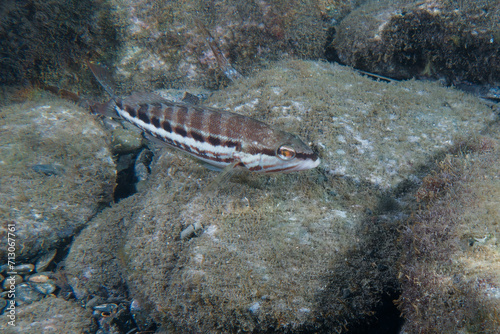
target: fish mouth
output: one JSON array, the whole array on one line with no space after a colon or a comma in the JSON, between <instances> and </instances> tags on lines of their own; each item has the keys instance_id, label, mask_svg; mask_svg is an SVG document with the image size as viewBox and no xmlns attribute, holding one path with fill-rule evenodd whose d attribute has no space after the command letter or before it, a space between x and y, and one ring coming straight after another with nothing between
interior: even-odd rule
<instances>
[{"instance_id":1,"label":"fish mouth","mask_svg":"<svg viewBox=\"0 0 500 334\"><path fill-rule=\"evenodd\" d=\"M316 157L308 159L304 160L303 160L296 164L285 166L281 168L273 168L270 166L264 167L263 170L264 173L287 173L301 171L311 169L317 167L320 163L321 162L320 158Z\"/></svg>"},{"instance_id":2,"label":"fish mouth","mask_svg":"<svg viewBox=\"0 0 500 334\"><path fill-rule=\"evenodd\" d=\"M315 168L320 164L321 160L318 156L308 159L302 161L293 168L286 171L294 172L292 171L301 171Z\"/></svg>"}]
</instances>

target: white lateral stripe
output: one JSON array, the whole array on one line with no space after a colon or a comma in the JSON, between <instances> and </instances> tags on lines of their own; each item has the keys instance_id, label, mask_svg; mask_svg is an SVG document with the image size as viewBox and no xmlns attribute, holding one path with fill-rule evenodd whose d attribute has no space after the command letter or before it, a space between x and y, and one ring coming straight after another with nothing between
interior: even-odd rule
<instances>
[{"instance_id":1,"label":"white lateral stripe","mask_svg":"<svg viewBox=\"0 0 500 334\"><path fill-rule=\"evenodd\" d=\"M188 137L184 137L174 132L168 132L161 128L158 128L150 124L148 124L137 118L131 116L125 111L117 107L118 113L127 120L132 123L143 129L147 130L158 135L180 143L185 145L194 147L199 150L199 152L204 154L209 157L225 159L232 158L235 151L235 147L215 146L212 145L207 142L199 142L192 138ZM214 161L208 160L206 162L212 163Z\"/></svg>"}]
</instances>

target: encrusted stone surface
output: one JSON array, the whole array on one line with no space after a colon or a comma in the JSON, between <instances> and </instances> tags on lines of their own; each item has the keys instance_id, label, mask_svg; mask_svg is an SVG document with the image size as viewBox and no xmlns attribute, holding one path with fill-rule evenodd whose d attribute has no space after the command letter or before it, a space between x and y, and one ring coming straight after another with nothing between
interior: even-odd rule
<instances>
[{"instance_id":1,"label":"encrusted stone surface","mask_svg":"<svg viewBox=\"0 0 500 334\"><path fill-rule=\"evenodd\" d=\"M500 70L500 33L498 25L498 18L500 11L499 1L480 0L476 1L457 1L437 0L427 1L405 0L383 0L381 1L368 1L352 12L335 28L336 34L331 44L326 47L327 58L363 70L399 79L406 79L414 77L430 77L436 79L444 79L448 84L473 83L498 85Z\"/></svg>"},{"instance_id":2,"label":"encrusted stone surface","mask_svg":"<svg viewBox=\"0 0 500 334\"><path fill-rule=\"evenodd\" d=\"M394 254L389 253L384 240L373 236L391 229L389 225L364 223L379 200L376 191L347 180L340 180L313 172L270 177L259 175L234 177L231 183L219 185L219 194L206 193L216 175L186 157L164 151L154 164L149 189L117 204L102 218L98 217L74 242L66 267L72 284L79 298L98 294L104 281L108 295L120 296L119 283L124 276L132 296L140 301L156 322L174 332L190 331L215 332L219 330L233 332L239 329L263 331L282 326L294 331L306 328L325 328L324 320L333 324L352 315L345 305L330 301L349 292L350 302L357 304L356 317L366 317L392 275L388 264ZM376 260L383 270L365 259L374 257L359 247L360 243L377 245L382 256ZM204 228L191 238L182 240L181 233L189 224L201 224ZM365 290L356 287L370 276L378 279L364 281ZM121 275L115 275L116 264L123 266ZM327 320L322 316L324 312L332 314ZM108 254L103 245L111 245ZM349 257L349 265L344 264Z\"/></svg>"},{"instance_id":3,"label":"encrusted stone surface","mask_svg":"<svg viewBox=\"0 0 500 334\"><path fill-rule=\"evenodd\" d=\"M495 122L485 136L477 136L459 143L424 180L416 194L419 201L419 207L401 229L402 233L400 240L403 249L399 276L402 286L402 293L397 303L407 320L402 333L440 332L445 333L498 333L500 329L500 247L499 239L500 233L500 123Z\"/></svg>"},{"instance_id":4,"label":"encrusted stone surface","mask_svg":"<svg viewBox=\"0 0 500 334\"><path fill-rule=\"evenodd\" d=\"M52 97L48 98L37 98L32 101L3 107L0 112L0 190L0 235L3 240L7 240L7 224L15 224L16 261L40 255L71 237L86 224L102 205L112 200L115 178L115 165L108 147L107 136L96 121L89 113L70 102ZM1 247L0 258L7 259L7 247Z\"/></svg>"},{"instance_id":5,"label":"encrusted stone surface","mask_svg":"<svg viewBox=\"0 0 500 334\"><path fill-rule=\"evenodd\" d=\"M111 0L117 14L118 38L123 45L116 59L117 78L125 89L129 91L135 89L138 85L147 90L169 87L218 87L221 82L227 84L228 80L223 74L207 41L207 35L197 25L197 19L209 30L221 50L233 65L242 73L248 73L271 61L290 56L314 59L321 57L326 37L326 22L321 19L321 8L315 0L299 1L243 1L226 0L206 1L198 0L161 2L148 0L135 1L125 0Z\"/></svg>"},{"instance_id":6,"label":"encrusted stone surface","mask_svg":"<svg viewBox=\"0 0 500 334\"><path fill-rule=\"evenodd\" d=\"M7 334L36 333L94 333L96 329L95 323L93 323L91 312L83 308L73 301L67 301L61 298L47 297L35 303L16 308L15 313L14 326L9 325L10 320L8 311L0 316L0 332Z\"/></svg>"},{"instance_id":7,"label":"encrusted stone surface","mask_svg":"<svg viewBox=\"0 0 500 334\"><path fill-rule=\"evenodd\" d=\"M484 128L486 123L494 119L495 114L487 104L472 96L454 89L445 88L436 83L415 81L393 82L378 82L357 73L348 67L321 62L303 61L290 61L280 63L224 90L213 94L207 102L211 105L247 115L275 125L287 131L298 134L304 139L312 142L319 151L322 161L320 168L333 175L349 176L359 181L367 181L384 188L393 187L403 180L417 178L418 167L424 165L452 144L455 137L471 135Z\"/></svg>"}]
</instances>

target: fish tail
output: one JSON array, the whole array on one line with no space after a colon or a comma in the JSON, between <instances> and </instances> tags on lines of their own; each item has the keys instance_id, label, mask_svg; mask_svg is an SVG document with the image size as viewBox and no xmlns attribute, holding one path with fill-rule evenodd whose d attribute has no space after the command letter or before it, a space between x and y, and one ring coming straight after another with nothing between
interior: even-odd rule
<instances>
[{"instance_id":1,"label":"fish tail","mask_svg":"<svg viewBox=\"0 0 500 334\"><path fill-rule=\"evenodd\" d=\"M100 65L94 64L87 60L87 64L96 79L99 83L111 97L112 99L105 103L101 103L97 102L89 103L89 107L94 114L100 114L104 116L115 118L121 118L116 114L115 106L118 105L119 101L114 91L113 87L115 86L110 73L106 67Z\"/></svg>"},{"instance_id":2,"label":"fish tail","mask_svg":"<svg viewBox=\"0 0 500 334\"><path fill-rule=\"evenodd\" d=\"M110 73L108 69L105 67L100 65L94 64L88 61L87 60L87 64L96 79L100 84L112 98L112 99L116 101L116 95L115 95L113 87L115 86Z\"/></svg>"},{"instance_id":3,"label":"fish tail","mask_svg":"<svg viewBox=\"0 0 500 334\"><path fill-rule=\"evenodd\" d=\"M114 100L110 100L109 102L103 103L97 102L87 104L93 114L99 114L107 117L116 118L120 118L115 109L115 104Z\"/></svg>"}]
</instances>

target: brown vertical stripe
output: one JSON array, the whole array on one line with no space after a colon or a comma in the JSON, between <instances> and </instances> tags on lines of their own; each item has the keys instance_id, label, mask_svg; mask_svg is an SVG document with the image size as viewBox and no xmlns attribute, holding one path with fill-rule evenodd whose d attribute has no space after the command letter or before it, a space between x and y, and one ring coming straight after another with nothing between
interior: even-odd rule
<instances>
[{"instance_id":1,"label":"brown vertical stripe","mask_svg":"<svg viewBox=\"0 0 500 334\"><path fill-rule=\"evenodd\" d=\"M245 119L236 115L231 115L227 120L227 121L224 127L226 129L225 133L227 137L234 139L241 137L243 131L243 127L247 124L243 124L245 123Z\"/></svg>"},{"instance_id":2,"label":"brown vertical stripe","mask_svg":"<svg viewBox=\"0 0 500 334\"><path fill-rule=\"evenodd\" d=\"M221 122L222 115L221 113L213 112L209 114L208 123L205 127L208 129L204 131L212 135L219 136L220 136L223 129L221 129L221 125L222 121Z\"/></svg>"},{"instance_id":3,"label":"brown vertical stripe","mask_svg":"<svg viewBox=\"0 0 500 334\"><path fill-rule=\"evenodd\" d=\"M163 114L163 107L161 103L155 103L150 105L149 112L151 116L155 116L158 118L162 118Z\"/></svg>"},{"instance_id":4,"label":"brown vertical stripe","mask_svg":"<svg viewBox=\"0 0 500 334\"><path fill-rule=\"evenodd\" d=\"M195 129L199 131L202 131L203 121L205 114L203 111L197 108L190 108L189 111L188 115L189 119L189 123L188 126L193 129Z\"/></svg>"},{"instance_id":5,"label":"brown vertical stripe","mask_svg":"<svg viewBox=\"0 0 500 334\"><path fill-rule=\"evenodd\" d=\"M125 108L124 110L132 117L137 117L137 115L136 111L132 106L126 105L125 104Z\"/></svg>"},{"instance_id":6,"label":"brown vertical stripe","mask_svg":"<svg viewBox=\"0 0 500 334\"><path fill-rule=\"evenodd\" d=\"M148 112L148 105L146 104L142 104L139 109L137 113L138 113L138 118L144 122L144 123L149 124L150 122L149 116L147 110Z\"/></svg>"},{"instance_id":7,"label":"brown vertical stripe","mask_svg":"<svg viewBox=\"0 0 500 334\"><path fill-rule=\"evenodd\" d=\"M175 108L176 118L175 120L178 125L182 125L186 124L186 122L188 115L188 108L185 106L181 106L183 105L179 106L178 106Z\"/></svg>"},{"instance_id":8,"label":"brown vertical stripe","mask_svg":"<svg viewBox=\"0 0 500 334\"><path fill-rule=\"evenodd\" d=\"M168 121L170 127L170 123L173 119L173 107L170 105L162 104L163 110L162 110L164 120ZM171 130L168 131L167 129L164 129L171 133ZM162 126L165 128L163 125Z\"/></svg>"}]
</instances>

